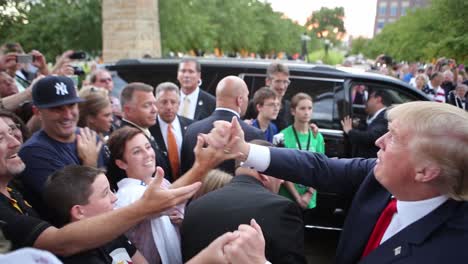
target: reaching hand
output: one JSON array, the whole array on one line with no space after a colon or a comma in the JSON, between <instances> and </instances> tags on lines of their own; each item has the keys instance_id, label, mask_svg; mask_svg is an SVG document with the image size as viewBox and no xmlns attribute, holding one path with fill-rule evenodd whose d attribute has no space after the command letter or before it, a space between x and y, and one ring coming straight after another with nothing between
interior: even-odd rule
<instances>
[{"instance_id":1,"label":"reaching hand","mask_svg":"<svg viewBox=\"0 0 468 264\"><path fill-rule=\"evenodd\" d=\"M237 231L233 233L240 236L228 244L224 247L224 251L229 262L233 264L241 263L262 264L266 263L265 252L265 242L263 234L261 228L253 218L249 225L240 225Z\"/></svg>"},{"instance_id":2,"label":"reaching hand","mask_svg":"<svg viewBox=\"0 0 468 264\"><path fill-rule=\"evenodd\" d=\"M196 191L200 188L201 184L200 182L196 182L190 185L178 188L164 189L161 188L161 184L163 180L164 176L164 172L161 167L157 167L156 174L155 178L151 182L148 186L145 192L139 202L142 203L144 209L149 211L150 214L158 214L166 210L184 202L194 195Z\"/></svg>"},{"instance_id":3,"label":"reaching hand","mask_svg":"<svg viewBox=\"0 0 468 264\"><path fill-rule=\"evenodd\" d=\"M97 133L87 127L83 128L80 128L80 133L77 137L77 149L78 155L81 161L82 161L82 165L96 167L100 151L103 144L102 141L97 139Z\"/></svg>"},{"instance_id":4,"label":"reaching hand","mask_svg":"<svg viewBox=\"0 0 468 264\"><path fill-rule=\"evenodd\" d=\"M346 116L341 122L341 123L343 127L343 130L347 135L349 132L352 128L352 118L351 120L350 116Z\"/></svg>"},{"instance_id":5,"label":"reaching hand","mask_svg":"<svg viewBox=\"0 0 468 264\"><path fill-rule=\"evenodd\" d=\"M33 59L34 57L32 64L33 65L39 69L40 73L44 75L48 75L49 73L47 63L45 58L44 55L40 52L36 50L32 50L31 53L32 56L33 54Z\"/></svg>"}]
</instances>

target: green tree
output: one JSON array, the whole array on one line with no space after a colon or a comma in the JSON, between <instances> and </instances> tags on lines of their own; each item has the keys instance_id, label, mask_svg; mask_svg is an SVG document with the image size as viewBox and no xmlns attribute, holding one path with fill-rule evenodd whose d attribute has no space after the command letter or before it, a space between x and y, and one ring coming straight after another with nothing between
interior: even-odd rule
<instances>
[{"instance_id":1,"label":"green tree","mask_svg":"<svg viewBox=\"0 0 468 264\"><path fill-rule=\"evenodd\" d=\"M439 57L449 57L454 58L460 63L468 63L468 31L466 25L466 11L467 5L465 0L433 0L429 6L425 8L421 8L409 13L392 24L386 25L380 33L370 42L366 51L366 55L373 57L383 53L390 55L397 60L412 61L432 61Z\"/></svg>"},{"instance_id":2,"label":"green tree","mask_svg":"<svg viewBox=\"0 0 468 264\"><path fill-rule=\"evenodd\" d=\"M362 37L357 37L359 38L352 39L351 49L350 54L352 54L356 55L362 53L360 54L364 54L366 51L368 47L370 40L366 38Z\"/></svg>"},{"instance_id":3,"label":"green tree","mask_svg":"<svg viewBox=\"0 0 468 264\"><path fill-rule=\"evenodd\" d=\"M102 3L98 0L42 0L40 1L22 1L25 6L18 5L20 14L14 18L12 23L5 25L2 24L2 33L5 26L7 35L2 36L1 42L12 41L19 42L27 52L32 49L39 49L50 61L64 51L70 49L79 50L83 50L93 54L99 53L102 48L102 21L101 17ZM12 3L17 1L3 1Z\"/></svg>"},{"instance_id":4,"label":"green tree","mask_svg":"<svg viewBox=\"0 0 468 264\"><path fill-rule=\"evenodd\" d=\"M307 21L305 25L307 29L311 30L318 38L323 39L328 39L335 45L339 43L346 32L344 25L344 7L337 7L332 9L324 7L322 7L319 11L314 11Z\"/></svg>"}]
</instances>

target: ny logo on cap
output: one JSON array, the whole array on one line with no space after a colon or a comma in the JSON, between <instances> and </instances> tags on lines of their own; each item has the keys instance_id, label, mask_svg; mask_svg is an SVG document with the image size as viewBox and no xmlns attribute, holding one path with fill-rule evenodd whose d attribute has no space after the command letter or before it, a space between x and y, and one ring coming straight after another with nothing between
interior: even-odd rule
<instances>
[{"instance_id":1,"label":"ny logo on cap","mask_svg":"<svg viewBox=\"0 0 468 264\"><path fill-rule=\"evenodd\" d=\"M66 85L62 82L55 84L56 92L57 95L67 95L68 93L68 91Z\"/></svg>"}]
</instances>

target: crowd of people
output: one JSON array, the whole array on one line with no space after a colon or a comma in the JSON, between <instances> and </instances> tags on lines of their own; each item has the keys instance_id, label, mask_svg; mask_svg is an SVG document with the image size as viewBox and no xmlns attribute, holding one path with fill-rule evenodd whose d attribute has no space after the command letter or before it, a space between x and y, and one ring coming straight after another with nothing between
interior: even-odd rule
<instances>
[{"instance_id":1,"label":"crowd of people","mask_svg":"<svg viewBox=\"0 0 468 264\"><path fill-rule=\"evenodd\" d=\"M250 96L246 83L238 76L227 76L217 84L215 97L200 88L202 68L195 58L182 59L176 72L178 83L164 82L155 87L141 82L128 83L122 90L118 98L112 95L113 81L110 73L104 69L94 69L86 78L82 88L73 80L73 51L64 52L50 68L40 51L31 51L32 62L17 61L25 53L17 43L0 47L0 201L1 238L6 244L5 252L31 247L53 253L23 251L30 255L38 254L51 263L218 263L305 263L303 211L317 206L317 190L346 194L354 197L341 237L336 259L337 263L381 263L384 258L404 257L411 263L457 260L467 256L461 247L467 240L467 178L468 115L466 110L466 85L456 83L462 74L447 74L457 68L450 63L435 68L427 85L421 83L425 75L403 76L440 103L456 98L454 106L432 102L412 102L393 107L386 90L353 87L352 102L363 104L368 115L366 122L356 125L351 117L343 117L343 130L353 146L353 159L332 159L325 156L325 141L317 126L311 122L314 101L307 93L298 93L289 100L284 96L290 84L288 67L280 62L271 62L266 73L265 86ZM388 229L379 230L381 212L388 210L390 203L396 210L387 221ZM4 256L16 259L18 253ZM439 126L442 119L448 126Z\"/></svg>"},{"instance_id":2,"label":"crowd of people","mask_svg":"<svg viewBox=\"0 0 468 264\"><path fill-rule=\"evenodd\" d=\"M395 64L390 56L382 55L376 59L374 69L382 73L390 75L400 79L415 88L423 92L433 101L447 103L451 104L463 109L468 110L468 104L466 103L468 99L468 75L466 72L465 65L456 63L455 59L448 59L444 57L440 58L433 64L407 63Z\"/></svg>"}]
</instances>

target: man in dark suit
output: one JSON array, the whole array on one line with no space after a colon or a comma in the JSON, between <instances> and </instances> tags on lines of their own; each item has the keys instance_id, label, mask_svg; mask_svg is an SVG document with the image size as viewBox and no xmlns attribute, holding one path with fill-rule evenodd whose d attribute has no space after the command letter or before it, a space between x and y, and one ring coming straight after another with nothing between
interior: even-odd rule
<instances>
[{"instance_id":1,"label":"man in dark suit","mask_svg":"<svg viewBox=\"0 0 468 264\"><path fill-rule=\"evenodd\" d=\"M387 107L391 105L392 100L389 94L383 90L376 90L371 92L366 104L366 111L369 116L365 123L360 124L357 128L352 128L352 121L349 116L345 117L342 121L343 130L347 135L352 147L352 157L359 157L368 158L377 157L377 152L379 149L375 144L376 140L388 131L388 123L385 117Z\"/></svg>"},{"instance_id":2,"label":"man in dark suit","mask_svg":"<svg viewBox=\"0 0 468 264\"><path fill-rule=\"evenodd\" d=\"M191 57L187 59L183 59L179 64L177 78L180 84L181 92L180 104L178 114L187 118L195 120L200 120L209 116L214 110L216 106L216 101L214 96L204 91L199 87L201 84L201 66L199 62Z\"/></svg>"},{"instance_id":3,"label":"man in dark suit","mask_svg":"<svg viewBox=\"0 0 468 264\"><path fill-rule=\"evenodd\" d=\"M266 245L265 252L267 260L273 263L306 263L304 252L304 227L301 210L296 204L281 196L277 195L278 189L283 181L258 172L248 168L238 167L236 171L236 175L231 182L222 188L204 195L200 198L192 201L186 210L185 217L181 229L181 244L184 262L199 252L216 238L227 231L233 231L241 224L247 224L251 219L255 219L262 228L265 238ZM272 144L263 140L255 140L251 143L267 146L273 146Z\"/></svg>"},{"instance_id":4,"label":"man in dark suit","mask_svg":"<svg viewBox=\"0 0 468 264\"><path fill-rule=\"evenodd\" d=\"M182 144L183 137L187 128L194 121L177 115L177 110L180 103L179 93L179 89L176 84L169 82L165 82L158 85L155 92L156 100L156 105L158 109L158 116L155 125L150 127L149 130L160 148L163 154L169 162L168 164L170 169L165 172L165 178L172 182L176 180L180 175L180 151ZM172 139L174 139L176 144L176 150L171 154ZM171 130L169 134L169 129Z\"/></svg>"},{"instance_id":5,"label":"man in dark suit","mask_svg":"<svg viewBox=\"0 0 468 264\"><path fill-rule=\"evenodd\" d=\"M142 83L134 82L125 86L121 93L121 100L123 116L121 126L131 126L140 129L149 140L156 154L156 165L162 167L165 173L170 172L169 162L160 147L157 143L149 130L156 122L157 113L156 100L153 93L154 89L152 86ZM111 161L108 166L108 176L112 187L116 189L116 183L126 176L124 171L119 168Z\"/></svg>"},{"instance_id":6,"label":"man in dark suit","mask_svg":"<svg viewBox=\"0 0 468 264\"><path fill-rule=\"evenodd\" d=\"M181 162L182 174L189 170L194 162L194 155L193 150L196 144L198 133L208 133L213 127L213 123L218 120L230 121L235 116L239 118L245 114L248 102L248 96L249 92L247 86L243 80L235 76L227 76L218 83L216 90L216 109L209 117L194 123L188 127L183 140L181 152ZM265 139L262 131L241 121L239 122L245 134L245 138L249 141L255 139ZM234 173L234 161L224 161L218 168L232 174Z\"/></svg>"},{"instance_id":7,"label":"man in dark suit","mask_svg":"<svg viewBox=\"0 0 468 264\"><path fill-rule=\"evenodd\" d=\"M251 167L270 175L316 188L321 190L353 196L351 207L347 216L337 251L336 263L456 263L468 259L468 252L465 248L468 240L468 175L466 171L468 152L468 116L465 111L450 105L419 101L402 104L388 110L389 132L377 140L376 144L380 147L377 159L332 159L320 154L289 149L269 148L248 144L240 140L224 151L234 153L241 152L245 154L243 166ZM236 121L229 123L220 121L206 138L213 147L222 148L237 135L242 139L242 131ZM391 212L392 205L396 211ZM440 125L442 119L445 125Z\"/></svg>"}]
</instances>

